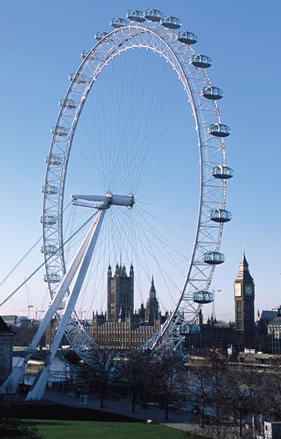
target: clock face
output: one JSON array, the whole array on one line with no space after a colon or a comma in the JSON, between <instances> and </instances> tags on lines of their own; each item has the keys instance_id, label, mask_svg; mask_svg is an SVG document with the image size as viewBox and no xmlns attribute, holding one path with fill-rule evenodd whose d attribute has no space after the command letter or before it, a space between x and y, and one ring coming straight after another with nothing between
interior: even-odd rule
<instances>
[{"instance_id":1,"label":"clock face","mask_svg":"<svg viewBox=\"0 0 281 439\"><path fill-rule=\"evenodd\" d=\"M241 284L239 283L237 284L235 284L235 296L237 297L241 296Z\"/></svg>"},{"instance_id":2,"label":"clock face","mask_svg":"<svg viewBox=\"0 0 281 439\"><path fill-rule=\"evenodd\" d=\"M247 295L251 295L253 292L253 286L251 285L245 285L245 294Z\"/></svg>"}]
</instances>

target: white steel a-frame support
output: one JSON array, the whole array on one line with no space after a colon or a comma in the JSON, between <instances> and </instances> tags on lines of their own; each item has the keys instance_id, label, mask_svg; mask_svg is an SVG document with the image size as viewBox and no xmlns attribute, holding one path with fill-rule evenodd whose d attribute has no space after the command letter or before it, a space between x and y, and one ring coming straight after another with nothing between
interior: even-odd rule
<instances>
[{"instance_id":1,"label":"white steel a-frame support","mask_svg":"<svg viewBox=\"0 0 281 439\"><path fill-rule=\"evenodd\" d=\"M114 195L109 192L105 196L89 195L73 195L73 204L89 207L96 208L98 212L85 238L73 259L56 293L52 299L51 303L33 339L26 352L25 358L22 364L14 369L7 379L0 388L0 393L16 393L19 385L23 378L28 360L30 359L52 319L56 311L58 310L63 299L69 290L71 283L77 274L75 283L68 297L57 332L51 347L45 366L34 387L27 395L27 399L40 399L43 395L48 378L51 363L56 353L69 319L73 311L83 283L89 266L106 210L113 205L126 206L130 208L134 206L134 197L132 193L127 196L121 195ZM92 204L93 201L99 204ZM86 200L89 204L84 204Z\"/></svg>"},{"instance_id":2,"label":"white steel a-frame support","mask_svg":"<svg viewBox=\"0 0 281 439\"><path fill-rule=\"evenodd\" d=\"M76 280L71 292L68 297L66 305L55 336L51 346L49 355L46 361L44 369L41 371L40 375L33 388L29 392L25 400L37 400L42 398L47 384L51 364L57 352L57 350L61 341L68 322L74 309L77 300L86 275L92 256L98 237L104 216L106 210L101 210L100 209L92 227L92 233L90 233L89 242L82 259L77 275Z\"/></svg>"},{"instance_id":3,"label":"white steel a-frame support","mask_svg":"<svg viewBox=\"0 0 281 439\"><path fill-rule=\"evenodd\" d=\"M0 393L16 393L18 387L23 378L27 363L30 359L52 319L55 313L58 309L81 263L85 258L85 256L92 242L96 243L98 233L95 234L96 230L100 230L101 223L104 216L105 209L99 210L89 231L76 254L63 278L60 286L56 294L53 298L45 315L32 341L27 350L27 352L23 362L20 366L14 368L12 372L0 388ZM87 259L88 263L91 262Z\"/></svg>"}]
</instances>

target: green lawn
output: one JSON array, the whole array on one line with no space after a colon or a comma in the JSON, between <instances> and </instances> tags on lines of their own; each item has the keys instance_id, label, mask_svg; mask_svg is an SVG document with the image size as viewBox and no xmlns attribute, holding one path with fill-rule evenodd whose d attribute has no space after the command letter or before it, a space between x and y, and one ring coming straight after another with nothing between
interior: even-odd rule
<instances>
[{"instance_id":1,"label":"green lawn","mask_svg":"<svg viewBox=\"0 0 281 439\"><path fill-rule=\"evenodd\" d=\"M28 421L36 425L40 434L46 439L91 439L95 438L100 439L161 439L185 439L190 438L193 436L178 430L160 425L137 423L131 422L127 423L123 422L107 422L85 421L77 421L43 420Z\"/></svg>"}]
</instances>

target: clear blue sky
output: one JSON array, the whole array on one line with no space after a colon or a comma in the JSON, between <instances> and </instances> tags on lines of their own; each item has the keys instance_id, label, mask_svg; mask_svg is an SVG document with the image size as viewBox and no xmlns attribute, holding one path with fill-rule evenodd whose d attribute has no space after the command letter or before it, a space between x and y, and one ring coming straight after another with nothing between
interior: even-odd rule
<instances>
[{"instance_id":1,"label":"clear blue sky","mask_svg":"<svg viewBox=\"0 0 281 439\"><path fill-rule=\"evenodd\" d=\"M226 256L226 263L217 269L213 286L222 291L217 298L216 307L218 317L233 318L233 284L244 248L256 286L256 309L271 308L280 304L281 300L280 175L281 151L279 131L281 123L280 110L281 87L280 30L281 4L276 1L249 0L232 2L203 0L189 3L185 0L148 2L139 0L138 2L51 0L47 2L11 0L1 3L0 27L1 31L0 46L1 51L0 84L1 108L1 145L2 157L1 176L2 188L1 199L2 209L0 238L1 246L0 281L42 233L39 218L41 214L42 196L39 190L43 184L45 169L44 158L48 154L50 139L50 128L54 125L57 114L57 101L62 98L68 85L67 75L78 68L81 50L90 48L94 43L93 36L97 30L109 30L109 19L115 16L125 17L126 11L131 8L143 9L150 7L161 9L165 14L180 17L185 28L196 33L200 40L195 50L210 56L213 60L210 76L214 84L223 88L225 95L220 107L224 121L232 127L232 134L227 144L227 163L235 170L235 177L228 186L227 206L233 212L233 221L225 227L222 248ZM44 297L45 286L37 283L21 293L0 312L4 314L10 313L23 314L20 310L26 309L28 301L41 310L38 295ZM0 298L5 297L42 259L39 253L32 255L27 265L14 274L11 281L0 288Z\"/></svg>"}]
</instances>

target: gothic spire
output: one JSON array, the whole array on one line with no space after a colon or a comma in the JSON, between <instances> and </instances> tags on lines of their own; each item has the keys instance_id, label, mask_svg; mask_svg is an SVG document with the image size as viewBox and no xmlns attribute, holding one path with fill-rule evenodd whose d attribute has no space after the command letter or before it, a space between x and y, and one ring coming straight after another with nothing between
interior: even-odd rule
<instances>
[{"instance_id":1,"label":"gothic spire","mask_svg":"<svg viewBox=\"0 0 281 439\"><path fill-rule=\"evenodd\" d=\"M245 254L245 250L244 248L241 262L240 266L241 265L242 265L246 268L248 268L248 264Z\"/></svg>"},{"instance_id":2,"label":"gothic spire","mask_svg":"<svg viewBox=\"0 0 281 439\"><path fill-rule=\"evenodd\" d=\"M249 269L249 265L245 255L245 250L243 250L242 260L241 261L239 265L239 271L236 279L238 280L242 279L246 281L253 281L252 277L250 274Z\"/></svg>"},{"instance_id":3,"label":"gothic spire","mask_svg":"<svg viewBox=\"0 0 281 439\"><path fill-rule=\"evenodd\" d=\"M152 278L150 291L149 295L150 297L154 297L155 299L156 295L156 292L154 284L154 279L152 274Z\"/></svg>"}]
</instances>

